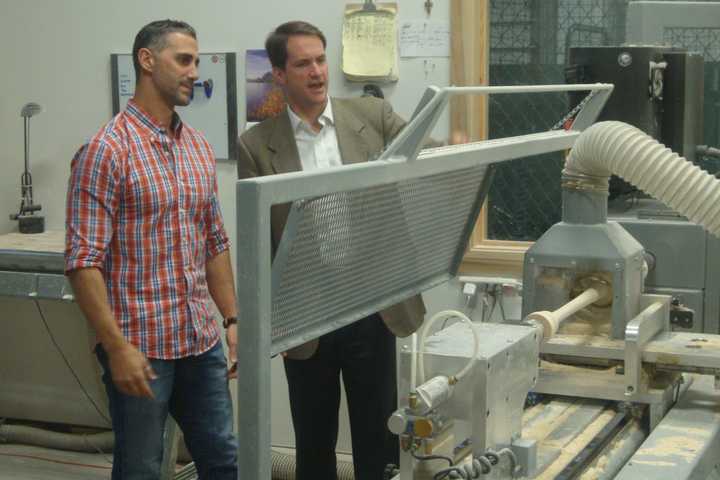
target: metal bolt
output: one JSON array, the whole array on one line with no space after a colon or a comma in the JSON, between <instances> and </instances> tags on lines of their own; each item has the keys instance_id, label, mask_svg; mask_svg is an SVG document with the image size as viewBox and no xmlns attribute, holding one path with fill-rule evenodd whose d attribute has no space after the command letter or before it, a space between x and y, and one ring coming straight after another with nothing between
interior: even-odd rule
<instances>
[{"instance_id":1,"label":"metal bolt","mask_svg":"<svg viewBox=\"0 0 720 480\"><path fill-rule=\"evenodd\" d=\"M627 67L631 65L632 63L632 55L628 52L624 52L620 53L617 60L619 65L622 67Z\"/></svg>"}]
</instances>

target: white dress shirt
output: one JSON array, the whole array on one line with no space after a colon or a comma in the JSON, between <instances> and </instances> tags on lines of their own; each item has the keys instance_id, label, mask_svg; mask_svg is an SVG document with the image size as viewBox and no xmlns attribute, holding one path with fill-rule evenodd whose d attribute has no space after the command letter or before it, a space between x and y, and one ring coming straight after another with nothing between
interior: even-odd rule
<instances>
[{"instance_id":1,"label":"white dress shirt","mask_svg":"<svg viewBox=\"0 0 720 480\"><path fill-rule=\"evenodd\" d=\"M350 206L347 192L340 192L311 200L318 203L310 209L312 227L317 243L319 259L322 264L336 268L343 267L351 249L350 228ZM309 124L287 107L303 171L309 171L342 165L332 110L330 99L318 120L322 127L319 132L315 132Z\"/></svg>"},{"instance_id":2,"label":"white dress shirt","mask_svg":"<svg viewBox=\"0 0 720 480\"><path fill-rule=\"evenodd\" d=\"M320 131L316 133L308 123L295 114L289 106L287 107L303 171L308 171L342 165L341 156L338 144L331 103L329 98L326 107L318 120L322 127Z\"/></svg>"}]
</instances>

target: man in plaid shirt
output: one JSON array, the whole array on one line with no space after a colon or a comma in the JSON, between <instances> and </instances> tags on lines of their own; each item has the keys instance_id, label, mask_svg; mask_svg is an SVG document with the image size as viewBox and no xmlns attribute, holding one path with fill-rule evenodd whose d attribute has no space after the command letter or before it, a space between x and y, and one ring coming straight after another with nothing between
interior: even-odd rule
<instances>
[{"instance_id":1,"label":"man in plaid shirt","mask_svg":"<svg viewBox=\"0 0 720 480\"><path fill-rule=\"evenodd\" d=\"M195 31L185 22L166 20L149 23L136 35L133 51L137 90L124 111L117 115L80 149L73 159L67 197L66 268L79 306L97 334L96 353L102 365L116 439L112 479L158 479L162 460L163 429L168 412L177 420L202 479L237 479L236 441L232 431L232 409L227 380L235 372L236 327L236 299L226 235L218 203L215 161L210 145L200 133L182 122L173 108L190 103L193 86L198 77L198 48ZM220 340L220 330L213 316L213 299L223 317L232 368L228 369Z\"/></svg>"}]
</instances>

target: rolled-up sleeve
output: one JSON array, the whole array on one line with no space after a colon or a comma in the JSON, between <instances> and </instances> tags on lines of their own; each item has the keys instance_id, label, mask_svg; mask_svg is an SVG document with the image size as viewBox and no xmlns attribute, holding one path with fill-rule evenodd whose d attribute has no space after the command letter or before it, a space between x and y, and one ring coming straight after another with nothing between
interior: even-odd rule
<instances>
[{"instance_id":1,"label":"rolled-up sleeve","mask_svg":"<svg viewBox=\"0 0 720 480\"><path fill-rule=\"evenodd\" d=\"M113 237L113 219L118 207L118 188L120 181L118 156L107 142L94 139L79 150L72 161L66 201L65 270L66 274L73 270L92 267L103 269L107 247Z\"/></svg>"},{"instance_id":2,"label":"rolled-up sleeve","mask_svg":"<svg viewBox=\"0 0 720 480\"><path fill-rule=\"evenodd\" d=\"M205 217L205 224L207 229L206 234L206 254L208 259L217 255L228 249L230 245L228 236L225 230L222 215L218 198L218 191L217 176L214 179L214 189L213 194L206 208Z\"/></svg>"}]
</instances>

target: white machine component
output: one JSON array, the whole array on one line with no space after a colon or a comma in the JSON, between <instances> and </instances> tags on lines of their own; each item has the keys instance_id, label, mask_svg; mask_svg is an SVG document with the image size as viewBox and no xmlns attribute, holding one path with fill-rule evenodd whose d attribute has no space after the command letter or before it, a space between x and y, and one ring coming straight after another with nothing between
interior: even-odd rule
<instances>
[{"instance_id":1,"label":"white machine component","mask_svg":"<svg viewBox=\"0 0 720 480\"><path fill-rule=\"evenodd\" d=\"M516 467L511 459L523 455L528 446L521 442L521 419L526 396L537 379L538 332L535 328L522 326L456 323L428 338L424 353L425 369L431 379L413 390L410 376L414 360L412 351L406 350L400 356L401 381L399 388L402 407L388 421L389 429L400 436L401 450L401 478L431 479L467 456L470 469L474 458L483 466L489 451L500 451L504 446L524 451L513 454L502 455L501 462L491 467L496 470L504 470L507 474ZM472 369L451 387L447 381L473 360ZM430 403L423 398L433 389L438 393ZM480 338L479 347L475 346L474 334Z\"/></svg>"}]
</instances>

